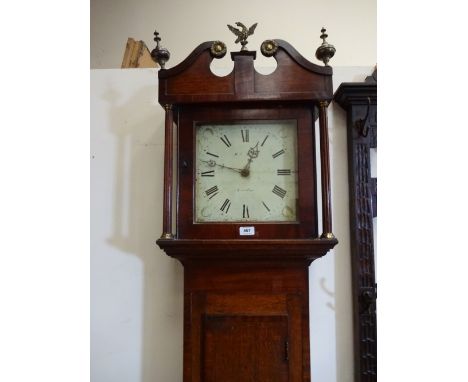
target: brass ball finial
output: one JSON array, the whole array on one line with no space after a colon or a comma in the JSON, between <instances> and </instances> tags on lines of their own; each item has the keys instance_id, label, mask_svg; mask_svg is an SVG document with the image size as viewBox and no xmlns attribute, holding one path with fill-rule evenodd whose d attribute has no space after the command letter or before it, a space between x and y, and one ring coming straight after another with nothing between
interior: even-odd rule
<instances>
[{"instance_id":1,"label":"brass ball finial","mask_svg":"<svg viewBox=\"0 0 468 382\"><path fill-rule=\"evenodd\" d=\"M165 69L165 63L169 60L170 56L170 52L165 48L164 48L160 45L161 37L160 39L159 34L156 30L154 33L154 40L156 43L156 47L151 52L151 56L153 60L154 61L158 63L161 68L161 69Z\"/></svg>"},{"instance_id":2,"label":"brass ball finial","mask_svg":"<svg viewBox=\"0 0 468 382\"><path fill-rule=\"evenodd\" d=\"M261 45L261 51L264 56L269 57L273 56L277 51L278 49L278 43L274 40L265 40Z\"/></svg>"},{"instance_id":3,"label":"brass ball finial","mask_svg":"<svg viewBox=\"0 0 468 382\"><path fill-rule=\"evenodd\" d=\"M221 41L218 40L213 42L211 47L210 50L212 56L219 59L225 56L226 52L227 52L227 48L225 43Z\"/></svg>"},{"instance_id":4,"label":"brass ball finial","mask_svg":"<svg viewBox=\"0 0 468 382\"><path fill-rule=\"evenodd\" d=\"M321 45L316 51L316 58L321 61L324 62L325 66L329 66L328 64L329 60L333 57L336 51L335 47L327 42L326 39L329 35L325 33L326 31L325 27L322 27L321 32L322 33L320 37L323 41Z\"/></svg>"}]
</instances>

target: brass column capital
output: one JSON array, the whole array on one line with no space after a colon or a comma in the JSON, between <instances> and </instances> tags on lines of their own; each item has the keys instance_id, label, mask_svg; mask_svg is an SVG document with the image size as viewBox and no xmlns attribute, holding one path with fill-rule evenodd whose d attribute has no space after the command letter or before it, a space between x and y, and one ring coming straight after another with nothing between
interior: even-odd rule
<instances>
[{"instance_id":1,"label":"brass column capital","mask_svg":"<svg viewBox=\"0 0 468 382\"><path fill-rule=\"evenodd\" d=\"M319 104L320 107L326 107L324 108L328 107L329 103L328 101L320 101Z\"/></svg>"},{"instance_id":2,"label":"brass column capital","mask_svg":"<svg viewBox=\"0 0 468 382\"><path fill-rule=\"evenodd\" d=\"M173 239L174 237L175 236L171 233L162 233L161 237L159 238L162 239Z\"/></svg>"}]
</instances>

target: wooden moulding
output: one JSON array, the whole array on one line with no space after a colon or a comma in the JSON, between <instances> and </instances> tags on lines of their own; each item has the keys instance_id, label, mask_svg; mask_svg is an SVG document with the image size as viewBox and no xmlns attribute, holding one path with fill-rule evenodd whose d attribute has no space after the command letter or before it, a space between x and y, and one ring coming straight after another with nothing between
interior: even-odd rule
<instances>
[{"instance_id":1,"label":"wooden moulding","mask_svg":"<svg viewBox=\"0 0 468 382\"><path fill-rule=\"evenodd\" d=\"M310 264L312 261L323 256L339 242L335 239L300 239L278 240L250 240L246 239L230 240L215 240L179 239L175 240L159 239L156 243L170 256L178 259L183 263L186 261L207 259L224 261L229 260L267 261L273 263L276 261L283 262L293 262L302 261Z\"/></svg>"},{"instance_id":2,"label":"wooden moulding","mask_svg":"<svg viewBox=\"0 0 468 382\"><path fill-rule=\"evenodd\" d=\"M330 101L333 95L332 82L332 68L319 66L310 62L303 57L288 43L282 40L275 40L278 44L278 49L274 55L277 62L277 69L269 75L262 75L254 70L254 52L233 52L234 68L232 72L226 76L220 77L211 72L210 65L213 58L210 53L211 41L200 44L183 62L170 69L160 69L159 74L159 101L161 105L170 104L206 103L215 102L264 101L307 101L311 102ZM243 82L238 82L241 77ZM239 86L247 84L251 86Z\"/></svg>"}]
</instances>

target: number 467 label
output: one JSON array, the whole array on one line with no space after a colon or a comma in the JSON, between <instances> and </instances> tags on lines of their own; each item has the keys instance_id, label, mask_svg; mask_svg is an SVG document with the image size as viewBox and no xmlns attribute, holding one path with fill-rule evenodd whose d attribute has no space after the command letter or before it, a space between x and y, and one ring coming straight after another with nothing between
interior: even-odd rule
<instances>
[{"instance_id":1,"label":"number 467 label","mask_svg":"<svg viewBox=\"0 0 468 382\"><path fill-rule=\"evenodd\" d=\"M248 236L255 235L255 227L253 226L249 227L240 227L239 229L240 233L239 231L240 236Z\"/></svg>"}]
</instances>

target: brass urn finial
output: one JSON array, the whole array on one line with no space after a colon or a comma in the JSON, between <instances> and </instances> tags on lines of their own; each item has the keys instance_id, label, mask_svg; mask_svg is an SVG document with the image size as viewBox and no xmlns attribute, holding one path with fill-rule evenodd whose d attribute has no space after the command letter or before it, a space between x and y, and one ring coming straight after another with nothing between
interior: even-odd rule
<instances>
[{"instance_id":1,"label":"brass urn finial","mask_svg":"<svg viewBox=\"0 0 468 382\"><path fill-rule=\"evenodd\" d=\"M169 60L170 56L170 52L165 48L164 48L160 45L161 37L160 39L159 34L156 30L153 35L155 36L154 41L156 41L156 47L151 52L151 56L153 60L154 61L158 63L161 68L161 69L165 69L165 63Z\"/></svg>"},{"instance_id":2,"label":"brass urn finial","mask_svg":"<svg viewBox=\"0 0 468 382\"><path fill-rule=\"evenodd\" d=\"M322 33L320 37L324 40L323 41L321 45L316 51L316 58L321 61L324 62L325 66L330 66L328 65L329 59L333 57L336 51L335 47L327 42L326 39L329 35L325 33L327 31L326 30L323 26L321 30Z\"/></svg>"},{"instance_id":3,"label":"brass urn finial","mask_svg":"<svg viewBox=\"0 0 468 382\"><path fill-rule=\"evenodd\" d=\"M241 51L247 51L246 45L248 44L247 38L254 33L256 27L258 23L253 24L250 28L247 29L245 25L240 22L236 22L235 25L242 28L242 29L235 28L232 26L228 24L227 27L228 25L229 30L237 36L235 43L239 43L240 42L242 46Z\"/></svg>"}]
</instances>

